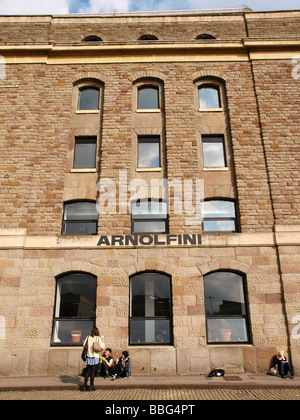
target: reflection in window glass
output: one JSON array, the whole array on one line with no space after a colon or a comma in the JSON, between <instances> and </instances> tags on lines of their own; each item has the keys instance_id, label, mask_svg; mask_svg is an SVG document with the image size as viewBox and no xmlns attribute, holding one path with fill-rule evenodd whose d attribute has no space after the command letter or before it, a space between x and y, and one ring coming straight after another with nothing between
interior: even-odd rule
<instances>
[{"instance_id":1,"label":"reflection in window glass","mask_svg":"<svg viewBox=\"0 0 300 420\"><path fill-rule=\"evenodd\" d=\"M167 204L166 202L154 199L149 200L140 200L132 202L131 213L132 211L132 233L167 233L168 226L167 225Z\"/></svg>"},{"instance_id":2,"label":"reflection in window glass","mask_svg":"<svg viewBox=\"0 0 300 420\"><path fill-rule=\"evenodd\" d=\"M236 220L235 203L231 201L221 200L206 200L202 204L203 232L234 232L237 230L236 225Z\"/></svg>"},{"instance_id":3,"label":"reflection in window glass","mask_svg":"<svg viewBox=\"0 0 300 420\"><path fill-rule=\"evenodd\" d=\"M94 325L96 312L96 293L97 281L96 277L85 273L73 273L60 277L57 281L56 301L53 334L52 342L63 344L82 343L85 338L91 331Z\"/></svg>"},{"instance_id":4,"label":"reflection in window glass","mask_svg":"<svg viewBox=\"0 0 300 420\"><path fill-rule=\"evenodd\" d=\"M159 89L156 87L142 87L138 89L138 109L159 109Z\"/></svg>"},{"instance_id":5,"label":"reflection in window glass","mask_svg":"<svg viewBox=\"0 0 300 420\"><path fill-rule=\"evenodd\" d=\"M148 136L144 137L138 136L138 168L155 168L160 167L160 136Z\"/></svg>"},{"instance_id":6,"label":"reflection in window glass","mask_svg":"<svg viewBox=\"0 0 300 420\"><path fill-rule=\"evenodd\" d=\"M225 167L226 165L225 161L224 138L223 136L202 136L203 159L203 163L204 167L208 168L219 167Z\"/></svg>"},{"instance_id":7,"label":"reflection in window glass","mask_svg":"<svg viewBox=\"0 0 300 420\"><path fill-rule=\"evenodd\" d=\"M83 88L79 90L79 95L78 110L99 110L99 93L100 93L98 88Z\"/></svg>"},{"instance_id":8,"label":"reflection in window glass","mask_svg":"<svg viewBox=\"0 0 300 420\"><path fill-rule=\"evenodd\" d=\"M207 334L209 343L220 342L248 342L249 340L247 325L247 312L244 294L244 286L242 276L231 272L216 272L205 276L204 277L205 305L205 309L207 320Z\"/></svg>"},{"instance_id":9,"label":"reflection in window glass","mask_svg":"<svg viewBox=\"0 0 300 420\"><path fill-rule=\"evenodd\" d=\"M135 219L147 219L145 218L154 219L165 217L167 217L167 204L165 201L161 201L156 199L151 199L149 200L137 200L132 203L132 214Z\"/></svg>"},{"instance_id":10,"label":"reflection in window glass","mask_svg":"<svg viewBox=\"0 0 300 420\"><path fill-rule=\"evenodd\" d=\"M95 202L75 202L73 203L65 204L64 211L63 225L63 229L62 234L67 235L86 235L97 234L98 213Z\"/></svg>"},{"instance_id":11,"label":"reflection in window glass","mask_svg":"<svg viewBox=\"0 0 300 420\"><path fill-rule=\"evenodd\" d=\"M221 107L220 102L219 89L218 87L204 86L199 88L199 95L200 109L210 109L219 108Z\"/></svg>"},{"instance_id":12,"label":"reflection in window glass","mask_svg":"<svg viewBox=\"0 0 300 420\"><path fill-rule=\"evenodd\" d=\"M73 167L76 169L95 168L96 164L96 149L97 137L76 137L75 140L74 162Z\"/></svg>"},{"instance_id":13,"label":"reflection in window glass","mask_svg":"<svg viewBox=\"0 0 300 420\"><path fill-rule=\"evenodd\" d=\"M131 278L131 287L130 291L131 295L130 334L130 343L159 344L171 344L171 299L170 278L165 275L157 273L142 273Z\"/></svg>"}]
</instances>

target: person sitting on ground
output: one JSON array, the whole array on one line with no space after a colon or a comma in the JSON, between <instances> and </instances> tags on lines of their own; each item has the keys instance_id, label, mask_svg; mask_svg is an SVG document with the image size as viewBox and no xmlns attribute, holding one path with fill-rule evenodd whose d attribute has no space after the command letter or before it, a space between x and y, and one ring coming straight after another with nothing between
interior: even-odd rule
<instances>
[{"instance_id":1,"label":"person sitting on ground","mask_svg":"<svg viewBox=\"0 0 300 420\"><path fill-rule=\"evenodd\" d=\"M129 357L129 353L127 351L123 351L121 357L116 360L115 365L115 370L113 375L112 376L112 380L117 379L121 377L125 377L127 378L131 377L131 361Z\"/></svg>"},{"instance_id":2,"label":"person sitting on ground","mask_svg":"<svg viewBox=\"0 0 300 420\"><path fill-rule=\"evenodd\" d=\"M102 362L102 366L104 379L106 379L110 376L111 372L111 368L113 364L113 358L111 355L112 349L110 348L106 348L105 352L103 354L100 358L100 359Z\"/></svg>"},{"instance_id":3,"label":"person sitting on ground","mask_svg":"<svg viewBox=\"0 0 300 420\"><path fill-rule=\"evenodd\" d=\"M289 371L291 375L291 379L294 379L294 373L292 367L287 360L288 359L284 356L284 352L282 351L280 351L274 358L274 364L277 365L278 365L279 375L283 378L285 379Z\"/></svg>"}]
</instances>

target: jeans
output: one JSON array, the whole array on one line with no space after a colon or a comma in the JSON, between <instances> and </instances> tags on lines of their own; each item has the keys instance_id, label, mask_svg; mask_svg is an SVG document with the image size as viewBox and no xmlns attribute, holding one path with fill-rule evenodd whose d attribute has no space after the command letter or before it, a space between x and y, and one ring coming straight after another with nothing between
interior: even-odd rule
<instances>
[{"instance_id":1,"label":"jeans","mask_svg":"<svg viewBox=\"0 0 300 420\"><path fill-rule=\"evenodd\" d=\"M279 366L278 364L279 373L282 377L283 375L286 376L290 371L291 376L294 376L294 373L292 368L288 361L280 361Z\"/></svg>"}]
</instances>

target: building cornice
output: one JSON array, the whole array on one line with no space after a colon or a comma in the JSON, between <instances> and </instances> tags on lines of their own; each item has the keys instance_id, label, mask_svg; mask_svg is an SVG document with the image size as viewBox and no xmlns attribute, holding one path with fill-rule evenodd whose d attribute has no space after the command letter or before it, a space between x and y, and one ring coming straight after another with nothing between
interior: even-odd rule
<instances>
[{"instance_id":1,"label":"building cornice","mask_svg":"<svg viewBox=\"0 0 300 420\"><path fill-rule=\"evenodd\" d=\"M239 40L181 41L123 42L119 43L113 42L100 42L92 45L88 43L0 43L0 54L4 57L7 64L37 63L54 64L110 63L155 62L176 62L227 61L249 61L249 59L290 59L300 54L300 37L292 38L246 38Z\"/></svg>"}]
</instances>

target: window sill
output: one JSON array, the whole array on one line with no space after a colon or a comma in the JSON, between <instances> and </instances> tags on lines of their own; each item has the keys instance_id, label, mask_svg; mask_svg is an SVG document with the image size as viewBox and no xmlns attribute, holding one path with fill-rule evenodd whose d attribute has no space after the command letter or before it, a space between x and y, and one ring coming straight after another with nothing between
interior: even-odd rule
<instances>
[{"instance_id":1,"label":"window sill","mask_svg":"<svg viewBox=\"0 0 300 420\"><path fill-rule=\"evenodd\" d=\"M76 110L76 114L99 114L100 112L100 110Z\"/></svg>"},{"instance_id":2,"label":"window sill","mask_svg":"<svg viewBox=\"0 0 300 420\"><path fill-rule=\"evenodd\" d=\"M81 169L77 168L79 169L71 169L71 171L69 172L74 173L96 173L96 168L91 168Z\"/></svg>"},{"instance_id":3,"label":"window sill","mask_svg":"<svg viewBox=\"0 0 300 420\"><path fill-rule=\"evenodd\" d=\"M161 113L161 109L136 109L136 113Z\"/></svg>"},{"instance_id":4,"label":"window sill","mask_svg":"<svg viewBox=\"0 0 300 420\"><path fill-rule=\"evenodd\" d=\"M162 171L162 167L159 167L155 168L136 168L136 172L160 172Z\"/></svg>"},{"instance_id":5,"label":"window sill","mask_svg":"<svg viewBox=\"0 0 300 420\"><path fill-rule=\"evenodd\" d=\"M203 167L203 171L215 171L222 172L220 171L228 172L229 170L229 168L227 167Z\"/></svg>"},{"instance_id":6,"label":"window sill","mask_svg":"<svg viewBox=\"0 0 300 420\"><path fill-rule=\"evenodd\" d=\"M199 108L199 112L223 112L223 108Z\"/></svg>"}]
</instances>

